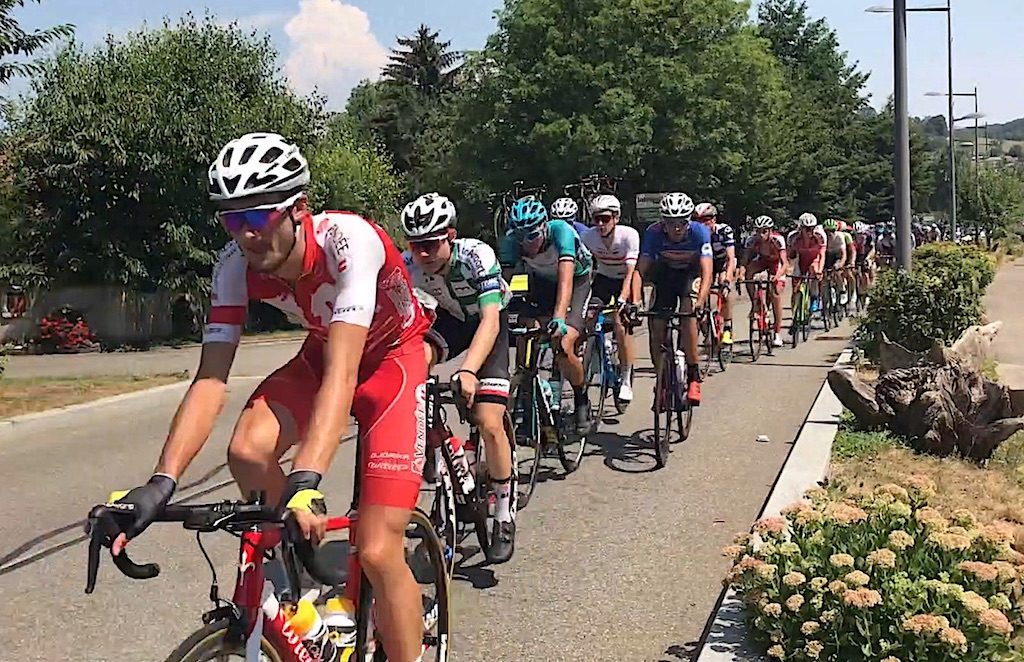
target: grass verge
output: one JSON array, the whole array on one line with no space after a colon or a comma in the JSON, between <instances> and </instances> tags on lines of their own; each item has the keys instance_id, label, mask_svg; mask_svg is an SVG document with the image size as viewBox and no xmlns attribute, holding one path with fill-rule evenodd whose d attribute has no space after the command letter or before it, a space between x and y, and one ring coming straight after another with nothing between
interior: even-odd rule
<instances>
[{"instance_id":1,"label":"grass verge","mask_svg":"<svg viewBox=\"0 0 1024 662\"><path fill-rule=\"evenodd\" d=\"M981 465L954 457L940 458L916 452L903 440L885 431L868 431L857 429L849 412L844 412L834 444L831 479L856 489L870 489L886 483L901 483L908 475L921 474L933 479L937 487L937 494L929 503L947 515L960 508L970 509L983 522L1004 520L1018 524L1018 543L1024 543L1024 433L1019 433L1002 444L990 461Z\"/></svg>"},{"instance_id":2,"label":"grass verge","mask_svg":"<svg viewBox=\"0 0 1024 662\"><path fill-rule=\"evenodd\" d=\"M188 378L188 371L150 375L106 376L83 378L5 378L0 381L0 419L74 404L78 404L106 397L140 390L181 381Z\"/></svg>"}]
</instances>

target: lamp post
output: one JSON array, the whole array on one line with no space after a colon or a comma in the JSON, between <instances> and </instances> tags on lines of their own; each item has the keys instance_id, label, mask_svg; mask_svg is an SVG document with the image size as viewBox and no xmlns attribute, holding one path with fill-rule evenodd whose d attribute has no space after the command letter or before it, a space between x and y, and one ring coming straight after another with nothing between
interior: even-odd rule
<instances>
[{"instance_id":1,"label":"lamp post","mask_svg":"<svg viewBox=\"0 0 1024 662\"><path fill-rule=\"evenodd\" d=\"M956 174L955 165L953 100L951 95L948 105L948 152L950 187L950 206L949 219L951 236L955 236L957 221L956 196ZM948 93L952 95L953 89L952 34L952 23L951 0L946 0L945 6L905 8L904 12L938 12L945 13L947 18L947 67ZM872 13L892 13L894 8L886 6L871 6L866 11ZM905 7L905 2L899 4Z\"/></svg>"}]
</instances>

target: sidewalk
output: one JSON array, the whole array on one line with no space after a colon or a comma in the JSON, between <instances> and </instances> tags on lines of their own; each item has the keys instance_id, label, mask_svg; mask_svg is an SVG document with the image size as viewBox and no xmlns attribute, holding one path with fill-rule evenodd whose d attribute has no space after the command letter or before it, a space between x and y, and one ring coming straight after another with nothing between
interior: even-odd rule
<instances>
[{"instance_id":1,"label":"sidewalk","mask_svg":"<svg viewBox=\"0 0 1024 662\"><path fill-rule=\"evenodd\" d=\"M1024 299L1021 295L1024 290L1024 259L1007 263L999 270L984 299L984 304L987 316L990 321L1001 320L1002 326L993 343L1000 378L1012 388L1024 389L1024 345L1021 341L1024 336Z\"/></svg>"}]
</instances>

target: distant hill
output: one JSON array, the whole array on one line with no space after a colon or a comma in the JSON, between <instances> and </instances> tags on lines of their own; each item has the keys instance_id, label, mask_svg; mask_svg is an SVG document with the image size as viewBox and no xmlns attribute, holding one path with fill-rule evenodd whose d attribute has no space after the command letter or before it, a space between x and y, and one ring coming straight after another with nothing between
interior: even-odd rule
<instances>
[{"instance_id":1,"label":"distant hill","mask_svg":"<svg viewBox=\"0 0 1024 662\"><path fill-rule=\"evenodd\" d=\"M1024 141L1024 117L1004 123L988 125L988 136L992 140ZM925 135L940 137L946 135L946 116L939 115L921 118ZM956 137L965 140L973 140L973 122L964 121L963 124L972 124L968 127L960 124L956 132Z\"/></svg>"}]
</instances>

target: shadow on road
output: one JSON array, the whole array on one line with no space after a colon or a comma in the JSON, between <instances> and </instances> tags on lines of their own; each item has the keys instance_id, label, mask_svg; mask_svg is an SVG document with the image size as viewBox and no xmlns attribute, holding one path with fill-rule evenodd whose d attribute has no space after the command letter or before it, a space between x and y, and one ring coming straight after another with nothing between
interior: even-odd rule
<instances>
[{"instance_id":1,"label":"shadow on road","mask_svg":"<svg viewBox=\"0 0 1024 662\"><path fill-rule=\"evenodd\" d=\"M700 648L698 641L693 641L682 644L672 645L667 648L663 656L659 662L668 662L689 661L696 660Z\"/></svg>"},{"instance_id":2,"label":"shadow on road","mask_svg":"<svg viewBox=\"0 0 1024 662\"><path fill-rule=\"evenodd\" d=\"M652 430L641 430L628 437L612 432L599 432L588 437L588 455L604 455L604 465L613 470L625 473L646 473L656 470L656 461L653 453Z\"/></svg>"}]
</instances>

